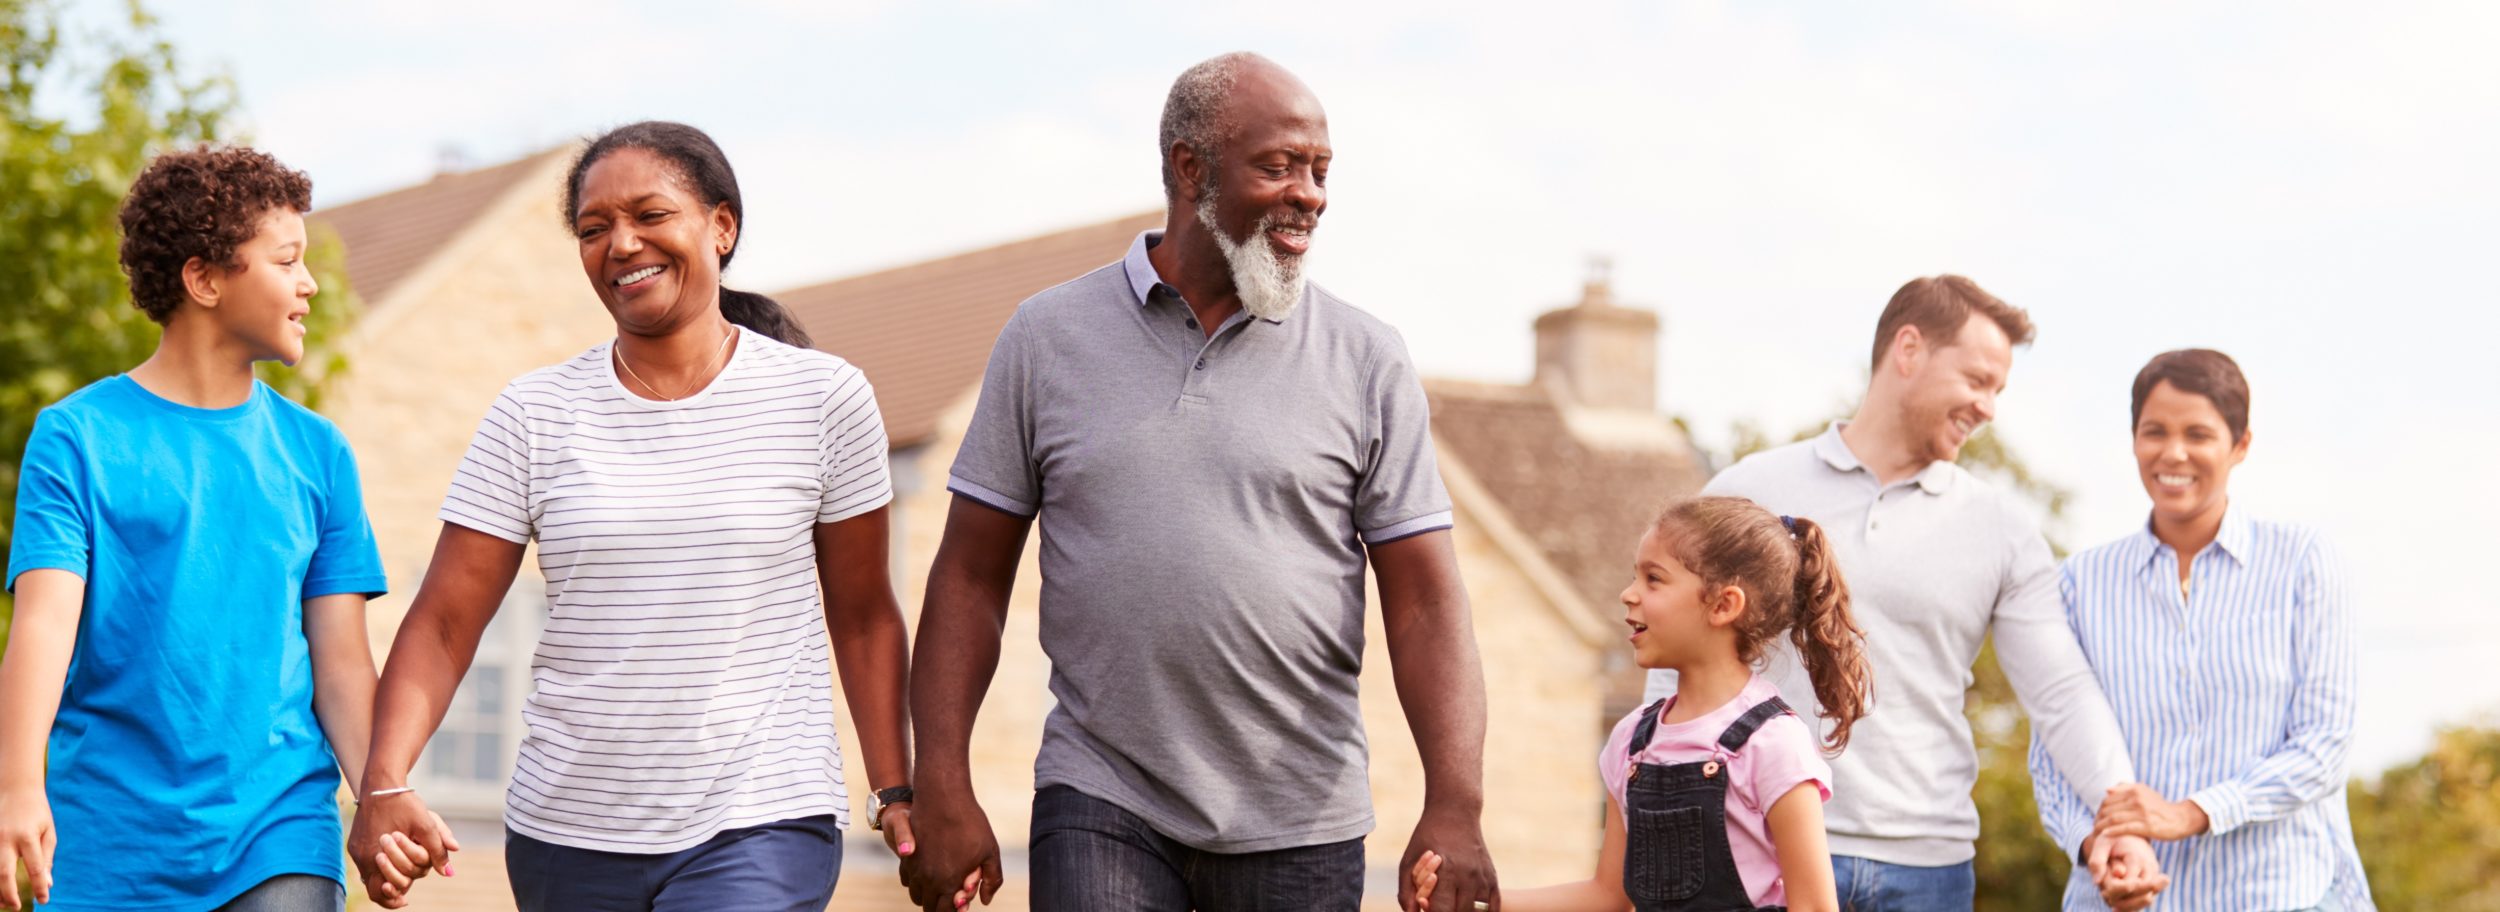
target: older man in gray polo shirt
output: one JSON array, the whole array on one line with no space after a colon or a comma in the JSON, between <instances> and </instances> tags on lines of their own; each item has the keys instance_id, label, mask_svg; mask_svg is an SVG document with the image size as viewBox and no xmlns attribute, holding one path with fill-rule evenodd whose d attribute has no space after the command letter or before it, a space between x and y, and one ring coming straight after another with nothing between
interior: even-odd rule
<instances>
[{"instance_id":1,"label":"older man in gray polo shirt","mask_svg":"<svg viewBox=\"0 0 2500 912\"><path fill-rule=\"evenodd\" d=\"M1982 641L1993 635L2001 665L2034 727L2086 805L2096 807L2107 788L2135 777L2113 714L2066 620L2056 587L2054 558L2035 521L2017 500L1954 464L1963 442L1990 419L2012 367L2012 349L2034 334L2028 316L1961 276L1913 279L1897 292L1878 321L1871 377L1861 410L1816 438L1755 454L1711 479L1704 493L1745 496L1778 513L1811 518L1829 534L1851 592L1874 677L1873 700L1845 752L1833 760L1834 781L1825 816L1843 907L1864 912L1966 910L1973 907L1977 756L1962 704ZM2124 908L2148 900L2161 881L2148 844L2133 839L2113 842L2127 876L2105 880L2105 893ZM1772 652L1767 673L1795 706L1815 705L1812 684L1785 645ZM1673 672L1652 672L1652 697L1673 690Z\"/></svg>"},{"instance_id":2,"label":"older man in gray polo shirt","mask_svg":"<svg viewBox=\"0 0 2500 912\"><path fill-rule=\"evenodd\" d=\"M1373 827L1359 699L1367 567L1377 575L1394 678L1426 763L1427 809L1407 852L1449 855L1435 909L1491 908L1499 899L1480 833L1483 683L1449 535L1452 509L1433 460L1425 398L1396 331L1300 277L1302 258L1325 203L1330 154L1324 113L1301 81L1261 57L1235 53L1194 66L1173 85L1162 126L1168 227L1139 236L1124 259L1025 301L999 336L949 486L956 496L919 625L912 698L920 751L911 823L918 841L903 873L917 903L940 909L976 869L984 896L998 883L997 843L970 790L966 753L971 723L995 666L1016 563L1030 524L1041 522L1041 634L1056 699L1037 761L1031 856L1034 907L1043 910L1350 910L1361 903L1364 837Z\"/></svg>"}]
</instances>

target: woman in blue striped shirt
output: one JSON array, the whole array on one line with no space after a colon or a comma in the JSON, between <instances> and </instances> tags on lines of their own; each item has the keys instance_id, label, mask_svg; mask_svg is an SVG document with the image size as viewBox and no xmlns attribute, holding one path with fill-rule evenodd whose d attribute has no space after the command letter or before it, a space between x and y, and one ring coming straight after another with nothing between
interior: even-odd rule
<instances>
[{"instance_id":1,"label":"woman in blue striped shirt","mask_svg":"<svg viewBox=\"0 0 2500 912\"><path fill-rule=\"evenodd\" d=\"M2133 441L2140 479L2153 504L2146 528L2073 557L2062 567L2061 586L2068 617L2112 704L2142 781L2112 788L2096 813L2078 801L2035 738L2029 761L2046 826L2061 840L2089 830L2091 839L2134 834L2154 840L2161 867L2173 880L2160 901L2165 910L2367 910L2373 908L2350 831L2344 796L2357 675L2351 610L2340 564L2312 529L2254 518L2226 495L2229 475L2249 454L2248 386L2236 363L2218 351L2195 349L2159 354L2138 373L2132 392ZM2087 872L2078 868L2068 886L2066 909L2103 908Z\"/></svg>"}]
</instances>

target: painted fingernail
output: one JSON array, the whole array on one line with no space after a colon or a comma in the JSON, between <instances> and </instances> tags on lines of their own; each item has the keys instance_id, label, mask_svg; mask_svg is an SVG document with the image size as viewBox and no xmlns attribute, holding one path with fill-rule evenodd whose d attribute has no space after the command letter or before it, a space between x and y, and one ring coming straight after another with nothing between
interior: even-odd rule
<instances>
[{"instance_id":1,"label":"painted fingernail","mask_svg":"<svg viewBox=\"0 0 2500 912\"><path fill-rule=\"evenodd\" d=\"M907 842L903 842L898 845L897 849L898 853L907 855L911 853L914 847L913 843Z\"/></svg>"}]
</instances>

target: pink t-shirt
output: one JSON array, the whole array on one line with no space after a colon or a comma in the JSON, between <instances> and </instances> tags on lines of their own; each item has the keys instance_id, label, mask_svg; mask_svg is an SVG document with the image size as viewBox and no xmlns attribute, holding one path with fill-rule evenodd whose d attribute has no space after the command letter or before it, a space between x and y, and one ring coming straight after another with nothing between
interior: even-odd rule
<instances>
[{"instance_id":1,"label":"pink t-shirt","mask_svg":"<svg viewBox=\"0 0 2500 912\"><path fill-rule=\"evenodd\" d=\"M1797 716L1782 713L1759 727L1742 751L1724 757L1729 786L1725 814L1732 857L1750 898L1758 906L1786 905L1784 886L1765 817L1771 804L1801 783L1813 781L1826 802L1830 797L1831 770L1823 758L1813 731ZM1776 686L1756 674L1736 698L1702 716L1682 723L1660 724L1639 762L1662 765L1703 761L1718 756L1718 739L1746 710L1779 693ZM1625 785L1632 762L1625 754L1646 704L1617 724L1600 756L1600 776L1618 809L1625 803Z\"/></svg>"}]
</instances>

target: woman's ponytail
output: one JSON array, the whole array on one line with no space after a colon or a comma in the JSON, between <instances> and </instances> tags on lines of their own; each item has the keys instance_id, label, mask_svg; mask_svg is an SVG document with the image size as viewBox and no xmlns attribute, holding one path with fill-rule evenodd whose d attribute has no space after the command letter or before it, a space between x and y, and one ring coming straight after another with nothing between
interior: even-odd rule
<instances>
[{"instance_id":1,"label":"woman's ponytail","mask_svg":"<svg viewBox=\"0 0 2500 912\"><path fill-rule=\"evenodd\" d=\"M1826 741L1834 752L1846 747L1853 724L1865 715L1871 687L1871 674L1864 654L1862 633L1852 619L1849 594L1828 539L1821 528L1809 519L1783 517L1794 537L1798 551L1790 635L1813 686L1823 717L1835 723Z\"/></svg>"},{"instance_id":2,"label":"woman's ponytail","mask_svg":"<svg viewBox=\"0 0 2500 912\"><path fill-rule=\"evenodd\" d=\"M800 348L812 348L812 340L806 331L784 307L770 297L761 294L734 290L724 286L719 289L719 305L722 316L731 322L764 335L784 344Z\"/></svg>"}]
</instances>

